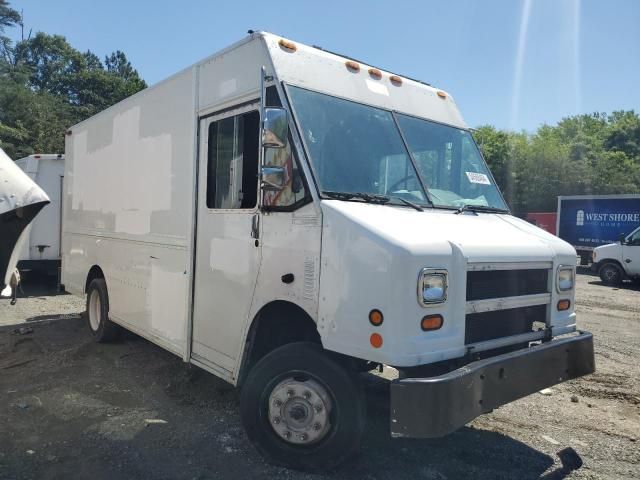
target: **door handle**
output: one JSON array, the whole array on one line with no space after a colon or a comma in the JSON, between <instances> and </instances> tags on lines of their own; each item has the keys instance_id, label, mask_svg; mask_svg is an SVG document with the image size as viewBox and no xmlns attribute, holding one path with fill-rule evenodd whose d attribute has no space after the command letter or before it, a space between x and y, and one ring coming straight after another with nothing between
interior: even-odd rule
<instances>
[{"instance_id":1,"label":"door handle","mask_svg":"<svg viewBox=\"0 0 640 480\"><path fill-rule=\"evenodd\" d=\"M252 220L251 237L255 239L259 239L260 216L258 213L253 216Z\"/></svg>"}]
</instances>

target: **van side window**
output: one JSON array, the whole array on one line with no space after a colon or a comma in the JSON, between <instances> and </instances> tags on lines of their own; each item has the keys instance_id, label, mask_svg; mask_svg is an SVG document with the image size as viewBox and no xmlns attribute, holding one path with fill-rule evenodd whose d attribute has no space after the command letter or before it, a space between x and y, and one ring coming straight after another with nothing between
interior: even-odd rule
<instances>
[{"instance_id":1,"label":"van side window","mask_svg":"<svg viewBox=\"0 0 640 480\"><path fill-rule=\"evenodd\" d=\"M222 119L210 124L208 134L207 189L206 202L209 209L247 209L255 207L257 203L258 177L258 147L259 115L257 110L239 115Z\"/></svg>"}]
</instances>

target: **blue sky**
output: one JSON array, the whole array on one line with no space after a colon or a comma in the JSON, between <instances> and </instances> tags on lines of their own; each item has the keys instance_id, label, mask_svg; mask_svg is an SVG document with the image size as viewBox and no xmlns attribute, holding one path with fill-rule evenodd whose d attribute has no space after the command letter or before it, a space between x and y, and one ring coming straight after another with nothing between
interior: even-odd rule
<instances>
[{"instance_id":1,"label":"blue sky","mask_svg":"<svg viewBox=\"0 0 640 480\"><path fill-rule=\"evenodd\" d=\"M26 29L64 35L74 47L83 50L90 49L101 56L122 49L147 82L152 84L241 38L248 29L263 29L309 44L313 44L360 59L368 63L433 84L452 93L470 127L490 123L502 128L533 130L543 123L554 123L566 115L624 109L640 110L640 0L488 0L410 1L388 0L348 1L216 1L114 0L99 2L88 0L11 0L11 6L24 12ZM19 31L13 30L8 34L18 39Z\"/></svg>"}]
</instances>

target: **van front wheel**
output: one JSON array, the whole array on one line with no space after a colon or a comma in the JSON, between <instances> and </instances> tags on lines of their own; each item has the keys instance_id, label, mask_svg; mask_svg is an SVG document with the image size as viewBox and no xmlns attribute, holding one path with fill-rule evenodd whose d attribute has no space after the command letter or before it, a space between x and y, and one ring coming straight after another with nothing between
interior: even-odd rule
<instances>
[{"instance_id":1,"label":"van front wheel","mask_svg":"<svg viewBox=\"0 0 640 480\"><path fill-rule=\"evenodd\" d=\"M365 403L361 386L356 377L323 353L321 347L312 343L300 342L282 346L262 358L249 373L242 388L240 406L242 422L249 439L260 453L271 463L301 470L325 470L333 468L351 456L359 447L365 423Z\"/></svg>"}]
</instances>

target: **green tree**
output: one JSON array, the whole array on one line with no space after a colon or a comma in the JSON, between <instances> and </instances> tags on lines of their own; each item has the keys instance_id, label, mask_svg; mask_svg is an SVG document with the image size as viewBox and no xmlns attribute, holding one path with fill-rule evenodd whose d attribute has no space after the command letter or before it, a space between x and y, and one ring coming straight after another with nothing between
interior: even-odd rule
<instances>
[{"instance_id":1,"label":"green tree","mask_svg":"<svg viewBox=\"0 0 640 480\"><path fill-rule=\"evenodd\" d=\"M15 158L35 152L59 152L64 150L64 132L70 126L112 105L146 87L145 83L122 51L117 51L105 57L104 63L91 51L81 53L70 45L64 37L41 32L14 45L2 34L5 28L17 25L21 21L19 13L10 8L7 0L0 0L0 33L2 53L0 57L0 146L11 156Z\"/></svg>"},{"instance_id":2,"label":"green tree","mask_svg":"<svg viewBox=\"0 0 640 480\"><path fill-rule=\"evenodd\" d=\"M474 130L473 135L481 150L483 155L489 166L498 185L501 189L507 201L510 205L514 205L514 187L515 181L511 154L512 144L510 136L507 132L501 131L490 125L483 125Z\"/></svg>"},{"instance_id":3,"label":"green tree","mask_svg":"<svg viewBox=\"0 0 640 480\"><path fill-rule=\"evenodd\" d=\"M106 57L104 64L91 52L81 53L68 44L65 37L38 32L34 37L20 42L15 47L15 64L26 67L30 73L28 81L29 86L36 91L45 91L65 99L70 105L77 106L80 119L92 115L146 87L146 83L140 77L137 71L133 68L123 52L117 51Z\"/></svg>"},{"instance_id":4,"label":"green tree","mask_svg":"<svg viewBox=\"0 0 640 480\"><path fill-rule=\"evenodd\" d=\"M614 111L610 117L610 123L605 135L604 142L604 147L608 150L618 152L623 152L630 158L634 158L640 162L640 117L632 110L630 111Z\"/></svg>"},{"instance_id":5,"label":"green tree","mask_svg":"<svg viewBox=\"0 0 640 480\"><path fill-rule=\"evenodd\" d=\"M4 59L10 53L11 42L9 38L3 35L4 29L20 24L21 20L21 16L19 12L11 8L7 0L0 0L0 54Z\"/></svg>"},{"instance_id":6,"label":"green tree","mask_svg":"<svg viewBox=\"0 0 640 480\"><path fill-rule=\"evenodd\" d=\"M602 113L586 114L563 118L556 126L544 125L532 134L502 131L490 126L482 126L475 131L474 135L498 183L515 213L556 210L557 195L635 193L640 192L640 117L633 111L619 111L609 115Z\"/></svg>"}]
</instances>

